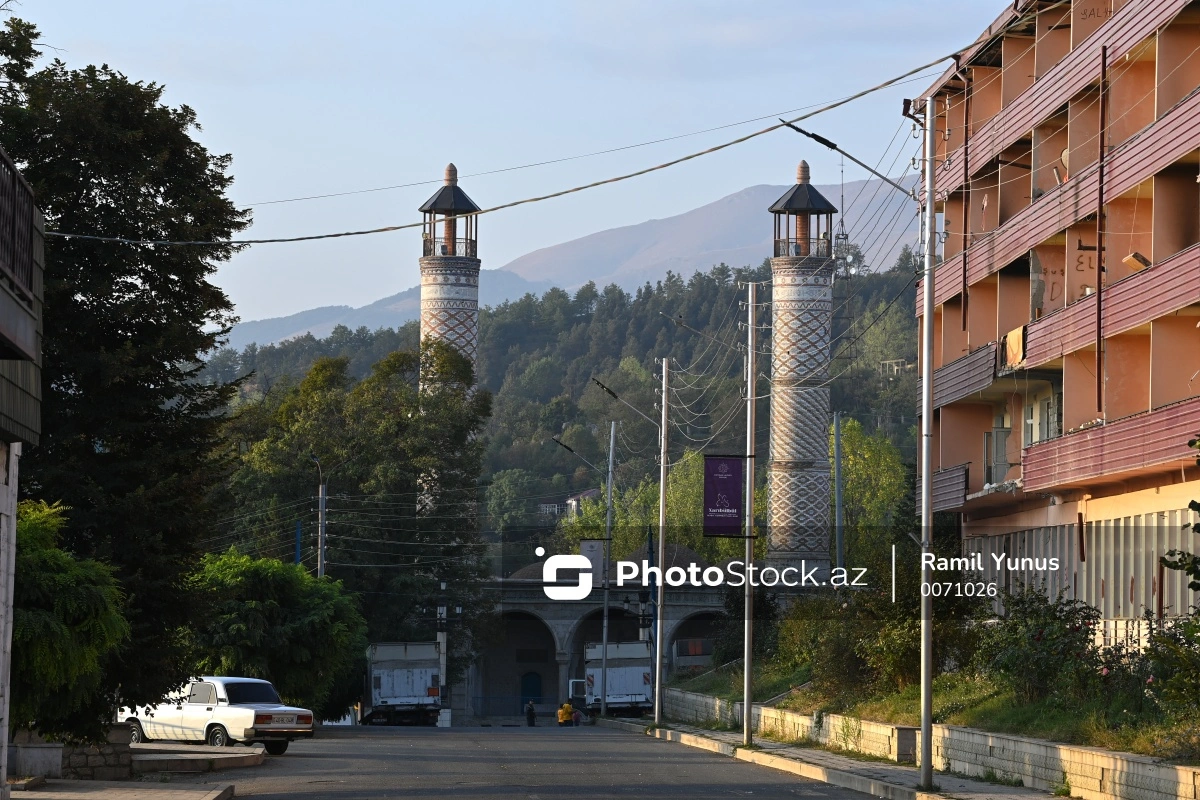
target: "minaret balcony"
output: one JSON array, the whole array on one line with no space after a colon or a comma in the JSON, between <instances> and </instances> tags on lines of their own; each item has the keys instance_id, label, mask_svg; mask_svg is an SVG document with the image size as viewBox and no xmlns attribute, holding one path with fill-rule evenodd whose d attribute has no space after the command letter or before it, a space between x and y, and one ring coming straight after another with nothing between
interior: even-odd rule
<instances>
[{"instance_id":1,"label":"minaret balcony","mask_svg":"<svg viewBox=\"0 0 1200 800\"><path fill-rule=\"evenodd\" d=\"M458 257L477 258L477 247L476 240L472 238L456 238L426 237L423 241L423 257L430 257L442 256L451 257Z\"/></svg>"},{"instance_id":2,"label":"minaret balcony","mask_svg":"<svg viewBox=\"0 0 1200 800\"><path fill-rule=\"evenodd\" d=\"M774 257L807 257L830 258L832 252L830 239L826 238L785 238L774 240Z\"/></svg>"}]
</instances>

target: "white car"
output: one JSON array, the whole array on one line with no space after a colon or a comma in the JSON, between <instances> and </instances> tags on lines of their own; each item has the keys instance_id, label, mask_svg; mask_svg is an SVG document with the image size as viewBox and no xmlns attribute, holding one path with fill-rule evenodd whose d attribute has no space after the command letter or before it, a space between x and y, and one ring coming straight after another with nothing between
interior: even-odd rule
<instances>
[{"instance_id":1,"label":"white car","mask_svg":"<svg viewBox=\"0 0 1200 800\"><path fill-rule=\"evenodd\" d=\"M135 743L161 739L200 742L215 746L231 746L237 743L263 743L269 755L283 755L293 739L313 737L313 714L311 710L284 705L270 682L252 678L203 676L183 688L178 696L168 698L164 703L139 709L122 707L117 713L117 720L131 723L131 741Z\"/></svg>"}]
</instances>

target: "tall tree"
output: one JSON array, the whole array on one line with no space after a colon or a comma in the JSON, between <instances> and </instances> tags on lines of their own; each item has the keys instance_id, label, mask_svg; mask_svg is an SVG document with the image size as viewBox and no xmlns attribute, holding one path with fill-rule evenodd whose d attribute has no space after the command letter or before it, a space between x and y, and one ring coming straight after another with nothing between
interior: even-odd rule
<instances>
[{"instance_id":1,"label":"tall tree","mask_svg":"<svg viewBox=\"0 0 1200 800\"><path fill-rule=\"evenodd\" d=\"M22 490L28 496L65 503L73 510L62 532L61 545L78 556L110 562L127 594L131 638L107 660L94 714L107 716L106 702L119 690L125 701L153 702L187 677L186 648L180 633L197 612L185 578L197 559L197 542L211 529L205 499L219 473L212 459L221 412L231 397L229 386L195 381L202 358L213 351L234 320L229 298L208 279L236 249L227 241L250 221L228 198L230 156L212 155L192 137L199 126L193 109L162 104L162 85L135 81L106 66L71 69L58 59L36 69L38 31L26 22L10 18L0 36L0 59L5 80L0 87L0 140L31 184L51 232L136 239L219 242L208 246L148 246L49 236L46 245L42 443L22 460Z\"/></svg>"}]
</instances>

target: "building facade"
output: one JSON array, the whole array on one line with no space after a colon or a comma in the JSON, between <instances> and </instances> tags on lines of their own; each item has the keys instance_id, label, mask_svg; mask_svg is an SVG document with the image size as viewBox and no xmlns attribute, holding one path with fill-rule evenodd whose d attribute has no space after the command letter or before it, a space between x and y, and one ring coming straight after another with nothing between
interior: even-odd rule
<instances>
[{"instance_id":1,"label":"building facade","mask_svg":"<svg viewBox=\"0 0 1200 800\"><path fill-rule=\"evenodd\" d=\"M984 553L989 578L1007 587L1030 581L1097 606L1113 630L1144 613L1183 614L1199 600L1183 575L1161 568L1158 558L1174 548L1194 551L1200 542L1181 525L1198 520L1187 503L1200 497L1200 468L1187 441L1200 433L1200 4L1177 0L1016 0L923 96L932 96L937 117L935 197L941 232L933 318L934 358L933 509L961 514L965 552ZM1001 567L990 555L1005 554Z\"/></svg>"}]
</instances>

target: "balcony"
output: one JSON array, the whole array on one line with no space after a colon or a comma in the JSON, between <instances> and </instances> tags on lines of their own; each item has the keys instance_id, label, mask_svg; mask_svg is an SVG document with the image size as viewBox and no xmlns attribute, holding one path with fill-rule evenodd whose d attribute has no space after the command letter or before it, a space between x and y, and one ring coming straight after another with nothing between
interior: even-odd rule
<instances>
[{"instance_id":1,"label":"balcony","mask_svg":"<svg viewBox=\"0 0 1200 800\"><path fill-rule=\"evenodd\" d=\"M935 409L984 391L994 382L996 370L997 343L992 342L935 370L934 377L934 393L933 404Z\"/></svg>"},{"instance_id":2,"label":"balcony","mask_svg":"<svg viewBox=\"0 0 1200 800\"><path fill-rule=\"evenodd\" d=\"M934 472L932 476L932 508L934 512L958 510L965 504L969 485L969 464L962 464ZM921 483L919 475L916 486L917 496L917 508L920 509Z\"/></svg>"},{"instance_id":3,"label":"balcony","mask_svg":"<svg viewBox=\"0 0 1200 800\"><path fill-rule=\"evenodd\" d=\"M0 359L35 361L39 356L38 325L39 308L35 296L40 293L40 272L34 264L35 212L32 191L4 152L0 149Z\"/></svg>"},{"instance_id":4,"label":"balcony","mask_svg":"<svg viewBox=\"0 0 1200 800\"><path fill-rule=\"evenodd\" d=\"M789 238L787 239L774 239L773 257L808 257L831 258L831 241L826 238Z\"/></svg>"},{"instance_id":5,"label":"balcony","mask_svg":"<svg viewBox=\"0 0 1200 800\"><path fill-rule=\"evenodd\" d=\"M1194 465L1195 453L1186 444L1200 429L1200 396L1168 406L1072 433L1025 448L1023 452L1023 483L1026 492L1085 486L1092 484L1124 480L1143 474Z\"/></svg>"},{"instance_id":6,"label":"balcony","mask_svg":"<svg viewBox=\"0 0 1200 800\"><path fill-rule=\"evenodd\" d=\"M442 238L424 238L423 243L423 257L433 257L437 256L454 257L477 258L477 247L475 239L461 238L446 239Z\"/></svg>"}]
</instances>

